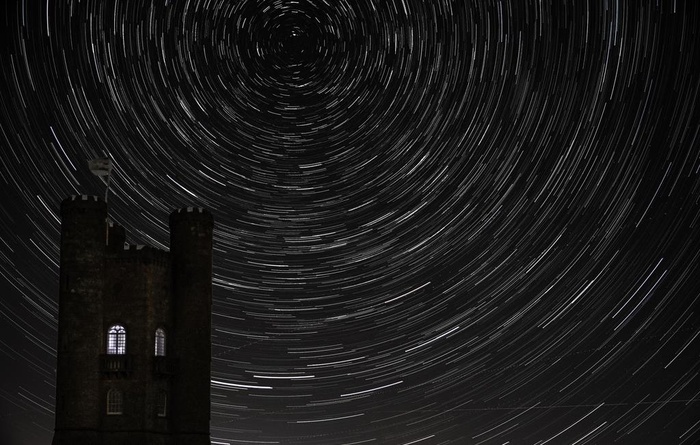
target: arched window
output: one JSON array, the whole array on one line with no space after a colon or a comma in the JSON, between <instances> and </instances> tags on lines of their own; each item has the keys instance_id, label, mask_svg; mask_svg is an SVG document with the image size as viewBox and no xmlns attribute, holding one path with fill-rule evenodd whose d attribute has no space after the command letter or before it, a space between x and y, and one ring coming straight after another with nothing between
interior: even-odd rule
<instances>
[{"instance_id":1,"label":"arched window","mask_svg":"<svg viewBox=\"0 0 700 445\"><path fill-rule=\"evenodd\" d=\"M107 415L121 415L123 412L123 396L121 391L114 389L110 389L107 394Z\"/></svg>"},{"instance_id":2,"label":"arched window","mask_svg":"<svg viewBox=\"0 0 700 445\"><path fill-rule=\"evenodd\" d=\"M124 326L118 324L110 327L108 331L107 354L116 354L120 355L126 353L126 331Z\"/></svg>"},{"instance_id":3,"label":"arched window","mask_svg":"<svg viewBox=\"0 0 700 445\"><path fill-rule=\"evenodd\" d=\"M166 356L166 341L165 332L162 328L158 328L155 333L155 356Z\"/></svg>"},{"instance_id":4,"label":"arched window","mask_svg":"<svg viewBox=\"0 0 700 445\"><path fill-rule=\"evenodd\" d=\"M167 393L164 391L159 391L157 395L157 416L160 417L166 417L167 413Z\"/></svg>"}]
</instances>

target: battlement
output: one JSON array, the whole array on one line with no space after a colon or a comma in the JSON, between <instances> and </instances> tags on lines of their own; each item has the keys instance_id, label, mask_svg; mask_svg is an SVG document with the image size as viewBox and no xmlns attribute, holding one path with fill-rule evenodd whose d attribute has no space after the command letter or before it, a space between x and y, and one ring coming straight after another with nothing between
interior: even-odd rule
<instances>
[{"instance_id":1,"label":"battlement","mask_svg":"<svg viewBox=\"0 0 700 445\"><path fill-rule=\"evenodd\" d=\"M157 264L166 267L170 264L170 256L169 252L153 247L145 245L124 245L123 248L114 250L108 255L108 259L112 261L129 263L152 264Z\"/></svg>"},{"instance_id":2,"label":"battlement","mask_svg":"<svg viewBox=\"0 0 700 445\"><path fill-rule=\"evenodd\" d=\"M93 209L102 211L106 211L106 204L103 199L97 196L87 195L74 195L65 199L61 203L61 213L75 209Z\"/></svg>"},{"instance_id":3,"label":"battlement","mask_svg":"<svg viewBox=\"0 0 700 445\"><path fill-rule=\"evenodd\" d=\"M171 213L169 219L170 225L185 221L209 224L213 224L213 216L208 210L201 207L185 207L177 210Z\"/></svg>"},{"instance_id":4,"label":"battlement","mask_svg":"<svg viewBox=\"0 0 700 445\"><path fill-rule=\"evenodd\" d=\"M95 195L73 195L70 197L65 199L67 200L74 201L101 201L103 200L99 197Z\"/></svg>"}]
</instances>

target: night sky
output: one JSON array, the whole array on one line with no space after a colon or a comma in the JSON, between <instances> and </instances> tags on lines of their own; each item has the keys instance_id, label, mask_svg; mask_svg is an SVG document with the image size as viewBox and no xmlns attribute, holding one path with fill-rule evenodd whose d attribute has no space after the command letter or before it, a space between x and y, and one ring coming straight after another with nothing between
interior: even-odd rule
<instances>
[{"instance_id":1,"label":"night sky","mask_svg":"<svg viewBox=\"0 0 700 445\"><path fill-rule=\"evenodd\" d=\"M0 9L0 443L50 444L53 424L61 199L74 194L103 194L105 186L87 167L88 158L109 157L114 161L109 217L127 227L130 242L168 248L167 214L189 204L208 208L215 215L211 433L213 444L345 445L356 444L691 444L700 442L700 8L697 1L242 0L112 0L4 0Z\"/></svg>"}]
</instances>

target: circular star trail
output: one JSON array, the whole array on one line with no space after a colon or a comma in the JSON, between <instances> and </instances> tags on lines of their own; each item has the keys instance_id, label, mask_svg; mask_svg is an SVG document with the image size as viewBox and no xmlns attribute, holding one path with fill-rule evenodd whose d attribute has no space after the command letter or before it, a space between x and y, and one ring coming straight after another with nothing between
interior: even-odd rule
<instances>
[{"instance_id":1,"label":"circular star trail","mask_svg":"<svg viewBox=\"0 0 700 445\"><path fill-rule=\"evenodd\" d=\"M2 406L0 422L4 443L49 443L53 426L60 200L71 194L102 194L105 186L87 170L87 159L110 156L115 165L110 196L110 218L126 226L130 241L167 249L167 214L187 204L208 207L215 217L211 443L295 444L694 443L700 439L699 392L700 200L700 13L695 2L574 2L366 0L166 0L157 2L76 0L16 1L3 2L0 84L0 231Z\"/></svg>"}]
</instances>

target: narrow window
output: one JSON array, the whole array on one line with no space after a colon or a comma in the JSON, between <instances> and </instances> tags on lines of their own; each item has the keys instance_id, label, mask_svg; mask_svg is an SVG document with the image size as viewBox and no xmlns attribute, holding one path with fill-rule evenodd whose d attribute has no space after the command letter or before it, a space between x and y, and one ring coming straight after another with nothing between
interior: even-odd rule
<instances>
[{"instance_id":1,"label":"narrow window","mask_svg":"<svg viewBox=\"0 0 700 445\"><path fill-rule=\"evenodd\" d=\"M166 339L164 330L162 328L158 328L155 333L155 356L166 356Z\"/></svg>"},{"instance_id":2,"label":"narrow window","mask_svg":"<svg viewBox=\"0 0 700 445\"><path fill-rule=\"evenodd\" d=\"M114 389L110 389L107 394L107 415L121 415L123 411L123 399L122 392Z\"/></svg>"},{"instance_id":3,"label":"narrow window","mask_svg":"<svg viewBox=\"0 0 700 445\"><path fill-rule=\"evenodd\" d=\"M166 417L167 413L167 393L164 391L160 391L157 396L157 416L160 417Z\"/></svg>"},{"instance_id":4,"label":"narrow window","mask_svg":"<svg viewBox=\"0 0 700 445\"><path fill-rule=\"evenodd\" d=\"M126 332L125 328L121 325L114 325L109 328L108 333L107 354L116 354L120 355L126 353Z\"/></svg>"}]
</instances>

